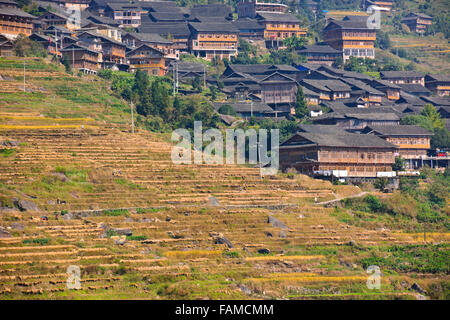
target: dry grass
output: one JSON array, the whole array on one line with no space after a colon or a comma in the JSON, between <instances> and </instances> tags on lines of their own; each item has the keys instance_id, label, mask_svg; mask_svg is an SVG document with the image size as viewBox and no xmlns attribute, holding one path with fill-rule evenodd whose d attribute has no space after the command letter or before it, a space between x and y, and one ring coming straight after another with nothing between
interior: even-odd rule
<instances>
[{"instance_id":1,"label":"dry grass","mask_svg":"<svg viewBox=\"0 0 450 320\"><path fill-rule=\"evenodd\" d=\"M245 261L280 261L299 260L303 261L308 260L313 260L322 259L325 257L322 255L300 256L296 256L292 255L294 256L263 256L247 257L246 256Z\"/></svg>"}]
</instances>

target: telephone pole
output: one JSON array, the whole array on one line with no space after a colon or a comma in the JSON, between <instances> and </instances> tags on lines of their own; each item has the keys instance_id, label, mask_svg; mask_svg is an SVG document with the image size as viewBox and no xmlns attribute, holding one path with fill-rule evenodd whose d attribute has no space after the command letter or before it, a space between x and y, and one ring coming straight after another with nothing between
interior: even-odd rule
<instances>
[{"instance_id":1,"label":"telephone pole","mask_svg":"<svg viewBox=\"0 0 450 320\"><path fill-rule=\"evenodd\" d=\"M204 69L203 82L203 86L205 90L206 88L206 67L207 66L203 65Z\"/></svg>"},{"instance_id":2,"label":"telephone pole","mask_svg":"<svg viewBox=\"0 0 450 320\"><path fill-rule=\"evenodd\" d=\"M176 62L175 62L172 67L173 67L173 94L175 97L176 89L176 83L175 74Z\"/></svg>"},{"instance_id":3,"label":"telephone pole","mask_svg":"<svg viewBox=\"0 0 450 320\"><path fill-rule=\"evenodd\" d=\"M24 59L24 67L23 82L23 89L25 93L26 91L26 63Z\"/></svg>"},{"instance_id":4,"label":"telephone pole","mask_svg":"<svg viewBox=\"0 0 450 320\"><path fill-rule=\"evenodd\" d=\"M74 76L74 70L75 66L74 61L74 47L72 44L72 73Z\"/></svg>"},{"instance_id":5,"label":"telephone pole","mask_svg":"<svg viewBox=\"0 0 450 320\"><path fill-rule=\"evenodd\" d=\"M176 93L178 93L179 81L178 65L178 63L176 63Z\"/></svg>"},{"instance_id":6,"label":"telephone pole","mask_svg":"<svg viewBox=\"0 0 450 320\"><path fill-rule=\"evenodd\" d=\"M133 102L130 103L131 113L132 129L132 133L134 136L134 111Z\"/></svg>"},{"instance_id":7,"label":"telephone pole","mask_svg":"<svg viewBox=\"0 0 450 320\"><path fill-rule=\"evenodd\" d=\"M259 142L257 142L258 154L259 167L260 171L260 176L261 180L263 178L262 175L262 162L260 149L261 143Z\"/></svg>"}]
</instances>

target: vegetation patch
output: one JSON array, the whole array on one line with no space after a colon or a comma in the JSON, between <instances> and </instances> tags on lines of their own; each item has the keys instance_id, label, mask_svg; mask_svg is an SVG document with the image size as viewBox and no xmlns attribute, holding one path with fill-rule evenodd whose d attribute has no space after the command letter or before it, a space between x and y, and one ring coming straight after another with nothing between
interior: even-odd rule
<instances>
[{"instance_id":1,"label":"vegetation patch","mask_svg":"<svg viewBox=\"0 0 450 320\"><path fill-rule=\"evenodd\" d=\"M32 244L47 245L49 243L50 239L46 238L37 238L35 239L25 239L21 242L24 244Z\"/></svg>"},{"instance_id":2,"label":"vegetation patch","mask_svg":"<svg viewBox=\"0 0 450 320\"><path fill-rule=\"evenodd\" d=\"M371 265L388 268L396 271L403 272L443 273L449 274L450 270L450 266L448 262L450 261L450 244L440 244L438 245L407 245L401 246L397 245L389 247L386 251L378 252L373 251L371 257L361 259L360 261L365 269Z\"/></svg>"},{"instance_id":3,"label":"vegetation patch","mask_svg":"<svg viewBox=\"0 0 450 320\"><path fill-rule=\"evenodd\" d=\"M129 212L127 209L109 209L111 210L107 210L103 211L103 215L108 216L128 216Z\"/></svg>"}]
</instances>

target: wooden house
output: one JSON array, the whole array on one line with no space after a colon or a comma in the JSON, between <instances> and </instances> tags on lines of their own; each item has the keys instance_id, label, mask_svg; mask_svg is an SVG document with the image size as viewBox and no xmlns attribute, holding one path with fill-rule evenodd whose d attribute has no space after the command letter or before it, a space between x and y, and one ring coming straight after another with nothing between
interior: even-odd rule
<instances>
[{"instance_id":1,"label":"wooden house","mask_svg":"<svg viewBox=\"0 0 450 320\"><path fill-rule=\"evenodd\" d=\"M127 59L130 65L130 70L135 72L138 68L146 72L151 75L162 76L166 74L167 67L165 61L164 53L146 44L144 44L139 47L127 53Z\"/></svg>"},{"instance_id":2,"label":"wooden house","mask_svg":"<svg viewBox=\"0 0 450 320\"><path fill-rule=\"evenodd\" d=\"M430 132L419 126L411 125L385 126L370 125L363 130L362 133L367 134L373 134L397 146L398 148L397 156L401 157L408 160L414 160L416 167L419 167L419 163L422 158L427 156L427 153L430 149L430 141L433 134Z\"/></svg>"},{"instance_id":3,"label":"wooden house","mask_svg":"<svg viewBox=\"0 0 450 320\"><path fill-rule=\"evenodd\" d=\"M342 21L331 19L324 29L323 32L323 38L326 43L335 49L340 51L342 53L344 61L348 60L351 56L355 57L370 58L375 59L375 50L374 46L376 39L376 30L368 27L367 17L361 16L346 16Z\"/></svg>"},{"instance_id":4,"label":"wooden house","mask_svg":"<svg viewBox=\"0 0 450 320\"><path fill-rule=\"evenodd\" d=\"M354 134L343 131L337 131L334 129L329 129L325 131L313 132L298 132L281 144L279 149L280 155L280 165L283 170L293 168L302 173L312 176L325 176L334 177L345 180L370 180L379 177L394 177L395 173L391 171L394 163L394 158L397 147L381 138L373 135Z\"/></svg>"}]
</instances>

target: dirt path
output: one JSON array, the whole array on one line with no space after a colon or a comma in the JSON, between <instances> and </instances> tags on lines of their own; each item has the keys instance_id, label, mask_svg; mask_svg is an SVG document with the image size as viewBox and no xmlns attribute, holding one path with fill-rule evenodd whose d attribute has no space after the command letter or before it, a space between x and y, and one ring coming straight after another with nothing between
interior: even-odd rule
<instances>
[{"instance_id":1,"label":"dirt path","mask_svg":"<svg viewBox=\"0 0 450 320\"><path fill-rule=\"evenodd\" d=\"M341 201L342 200L348 198L356 198L364 196L369 193L367 192L361 192L361 193L354 195L350 196L342 197L335 199L327 201L316 203L314 204L317 205L325 205Z\"/></svg>"}]
</instances>

